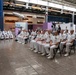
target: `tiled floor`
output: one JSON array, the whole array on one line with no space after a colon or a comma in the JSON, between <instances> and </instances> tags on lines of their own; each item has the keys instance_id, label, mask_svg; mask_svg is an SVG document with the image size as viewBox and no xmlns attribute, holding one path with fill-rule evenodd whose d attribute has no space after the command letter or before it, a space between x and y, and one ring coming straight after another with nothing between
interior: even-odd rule
<instances>
[{"instance_id":1,"label":"tiled floor","mask_svg":"<svg viewBox=\"0 0 76 75\"><path fill-rule=\"evenodd\" d=\"M44 57L39 54L37 54L27 48L29 48L29 45L26 45L20 44L12 40L7 40L5 41L0 41L0 75L76 75L76 54L72 55L69 57L63 57L57 56L55 60L48 60L44 55Z\"/></svg>"}]
</instances>

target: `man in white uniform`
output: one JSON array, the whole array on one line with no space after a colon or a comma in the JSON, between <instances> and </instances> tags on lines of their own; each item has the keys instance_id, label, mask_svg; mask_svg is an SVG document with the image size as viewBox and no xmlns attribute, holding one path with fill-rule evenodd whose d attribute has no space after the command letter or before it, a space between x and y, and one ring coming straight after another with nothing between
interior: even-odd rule
<instances>
[{"instance_id":1,"label":"man in white uniform","mask_svg":"<svg viewBox=\"0 0 76 75\"><path fill-rule=\"evenodd\" d=\"M10 39L13 39L13 32L12 34L11 30L9 30L8 33Z\"/></svg>"},{"instance_id":2,"label":"man in white uniform","mask_svg":"<svg viewBox=\"0 0 76 75\"><path fill-rule=\"evenodd\" d=\"M24 31L23 29L21 32L17 37L18 42L21 43L22 38L21 40L22 36L23 38Z\"/></svg>"},{"instance_id":3,"label":"man in white uniform","mask_svg":"<svg viewBox=\"0 0 76 75\"><path fill-rule=\"evenodd\" d=\"M31 40L30 45L31 50L32 50L36 49L36 43L39 39L40 41L40 33L42 32L38 31L37 34L36 38ZM35 51L36 51L37 50L35 50Z\"/></svg>"},{"instance_id":4,"label":"man in white uniform","mask_svg":"<svg viewBox=\"0 0 76 75\"><path fill-rule=\"evenodd\" d=\"M65 31L63 30L62 29L60 35L59 33L60 39L60 50L62 51L65 44L66 44L67 36L69 35L62 33Z\"/></svg>"},{"instance_id":5,"label":"man in white uniform","mask_svg":"<svg viewBox=\"0 0 76 75\"><path fill-rule=\"evenodd\" d=\"M28 43L29 35L28 31L25 30L24 32L24 36L23 39L25 40L25 44Z\"/></svg>"},{"instance_id":6,"label":"man in white uniform","mask_svg":"<svg viewBox=\"0 0 76 75\"><path fill-rule=\"evenodd\" d=\"M40 41L39 39L36 43L36 52L41 53L42 52L41 45L42 47L42 43L45 39L45 37L44 33L46 32L42 31L41 32L40 37Z\"/></svg>"},{"instance_id":7,"label":"man in white uniform","mask_svg":"<svg viewBox=\"0 0 76 75\"><path fill-rule=\"evenodd\" d=\"M60 42L60 38L58 34L58 32L54 32L54 36L52 36L52 41L50 43L50 49L49 54L47 58L50 59L52 59L54 54L53 53L53 49L57 48Z\"/></svg>"},{"instance_id":8,"label":"man in white uniform","mask_svg":"<svg viewBox=\"0 0 76 75\"><path fill-rule=\"evenodd\" d=\"M45 36L45 41L43 41L41 49L42 49L42 56L43 56L49 53L50 43L52 36L51 31L48 31L47 35L46 32L44 36Z\"/></svg>"},{"instance_id":9,"label":"man in white uniform","mask_svg":"<svg viewBox=\"0 0 76 75\"><path fill-rule=\"evenodd\" d=\"M8 31L4 30L3 33L3 34L5 38L5 39L9 39Z\"/></svg>"},{"instance_id":10,"label":"man in white uniform","mask_svg":"<svg viewBox=\"0 0 76 75\"><path fill-rule=\"evenodd\" d=\"M71 30L69 35L68 36L66 43L66 54L63 56L68 56L70 51L69 47L72 45L73 45L75 38L74 30Z\"/></svg>"},{"instance_id":11,"label":"man in white uniform","mask_svg":"<svg viewBox=\"0 0 76 75\"><path fill-rule=\"evenodd\" d=\"M32 40L35 38L36 34L36 32L32 30L30 37L29 35L31 41Z\"/></svg>"},{"instance_id":12,"label":"man in white uniform","mask_svg":"<svg viewBox=\"0 0 76 75\"><path fill-rule=\"evenodd\" d=\"M0 39L3 40L4 38L4 36L3 31L0 31Z\"/></svg>"}]
</instances>

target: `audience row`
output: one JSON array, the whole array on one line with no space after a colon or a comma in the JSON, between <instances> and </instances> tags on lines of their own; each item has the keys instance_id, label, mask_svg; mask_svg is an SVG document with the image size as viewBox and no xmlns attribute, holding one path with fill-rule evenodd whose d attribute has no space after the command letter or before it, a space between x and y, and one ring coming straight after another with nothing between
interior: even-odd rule
<instances>
[{"instance_id":1,"label":"audience row","mask_svg":"<svg viewBox=\"0 0 76 75\"><path fill-rule=\"evenodd\" d=\"M5 31L0 31L0 40L9 39L13 39L13 35L11 31L9 31L11 30L7 31L3 30Z\"/></svg>"},{"instance_id":2,"label":"audience row","mask_svg":"<svg viewBox=\"0 0 76 75\"><path fill-rule=\"evenodd\" d=\"M48 59L52 59L54 56L54 49L58 49L56 50L60 53L64 53L64 56L69 56L70 52L70 48L72 45L76 45L74 44L75 42L75 37L74 30L71 30L69 34L68 30L64 31L65 30L61 30L59 34L57 31L53 32L51 30L41 31L35 32L37 31L32 31L30 36L29 33L29 32L25 30L24 30L16 37L19 42L24 43L28 43L26 42L30 41L30 49L34 51L36 53L41 53L42 56L46 55ZM64 48L65 46L65 50Z\"/></svg>"}]
</instances>

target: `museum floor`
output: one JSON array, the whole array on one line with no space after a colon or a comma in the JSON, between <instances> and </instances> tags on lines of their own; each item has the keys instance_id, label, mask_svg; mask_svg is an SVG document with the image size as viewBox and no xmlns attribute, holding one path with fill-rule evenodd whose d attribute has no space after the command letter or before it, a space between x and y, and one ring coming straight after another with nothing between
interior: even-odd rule
<instances>
[{"instance_id":1,"label":"museum floor","mask_svg":"<svg viewBox=\"0 0 76 75\"><path fill-rule=\"evenodd\" d=\"M76 75L76 54L74 54L69 57L61 57L57 55L56 59L52 60L48 60L45 56L41 56L40 54L35 53L27 48L29 48L29 43L28 45L24 45L16 42L12 40L7 40L3 41L0 41L0 75Z\"/></svg>"}]
</instances>

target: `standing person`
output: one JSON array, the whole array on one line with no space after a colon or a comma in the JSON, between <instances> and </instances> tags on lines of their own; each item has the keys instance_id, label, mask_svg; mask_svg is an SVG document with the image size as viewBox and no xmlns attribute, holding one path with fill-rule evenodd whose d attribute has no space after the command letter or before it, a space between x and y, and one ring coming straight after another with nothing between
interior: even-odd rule
<instances>
[{"instance_id":1,"label":"standing person","mask_svg":"<svg viewBox=\"0 0 76 75\"><path fill-rule=\"evenodd\" d=\"M56 24L54 22L52 26L52 31L53 33L57 31Z\"/></svg>"},{"instance_id":2,"label":"standing person","mask_svg":"<svg viewBox=\"0 0 76 75\"><path fill-rule=\"evenodd\" d=\"M57 28L58 34L59 34L61 30L61 28L59 24L58 26L58 30Z\"/></svg>"}]
</instances>

